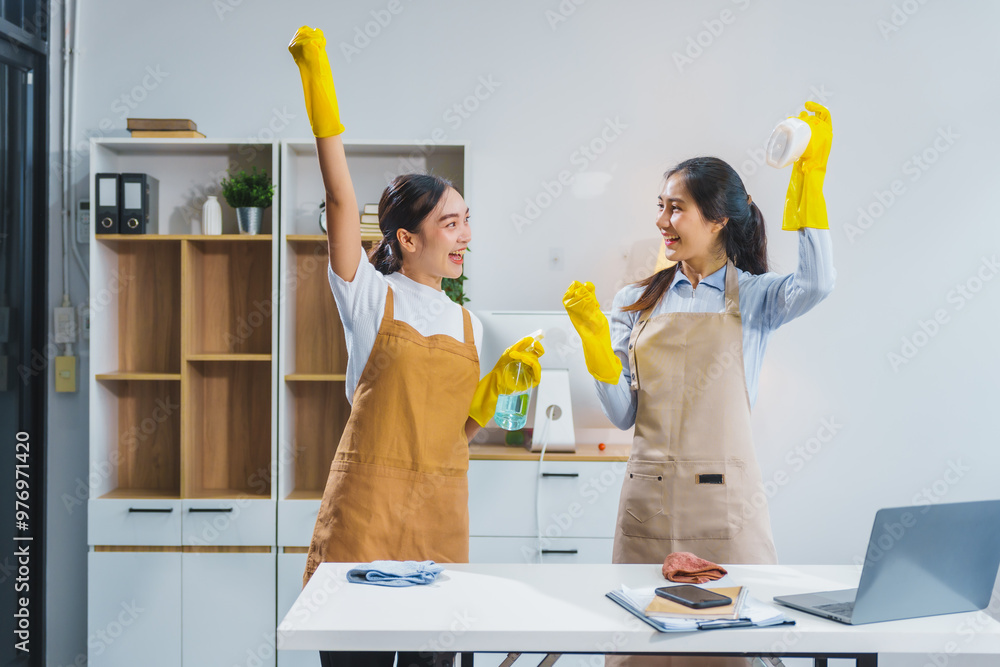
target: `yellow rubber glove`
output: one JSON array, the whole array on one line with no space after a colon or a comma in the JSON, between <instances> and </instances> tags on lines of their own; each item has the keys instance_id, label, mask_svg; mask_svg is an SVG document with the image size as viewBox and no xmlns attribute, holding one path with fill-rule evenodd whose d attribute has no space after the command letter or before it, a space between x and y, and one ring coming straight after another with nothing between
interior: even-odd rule
<instances>
[{"instance_id":1,"label":"yellow rubber glove","mask_svg":"<svg viewBox=\"0 0 1000 667\"><path fill-rule=\"evenodd\" d=\"M811 132L811 138L803 155L794 163L785 201L782 230L795 231L805 227L824 229L829 229L823 186L829 153L832 141L832 126L829 112L824 106L808 100L805 104L806 111L800 113L798 117L809 125ZM807 112L812 111L815 115L811 115Z\"/></svg>"},{"instance_id":2,"label":"yellow rubber glove","mask_svg":"<svg viewBox=\"0 0 1000 667\"><path fill-rule=\"evenodd\" d=\"M322 30L302 26L297 31L289 44L288 49L299 68L305 99L306 109L314 135L318 137L326 137L338 135L345 129L341 122L335 90L328 58L325 49L326 41Z\"/></svg>"},{"instance_id":3,"label":"yellow rubber glove","mask_svg":"<svg viewBox=\"0 0 1000 667\"><path fill-rule=\"evenodd\" d=\"M569 287L563 297L563 304L577 332L581 336L585 361L588 370L595 379L608 384L617 384L622 372L622 363L612 349L609 323L605 315L601 312L593 284L574 281Z\"/></svg>"},{"instance_id":4,"label":"yellow rubber glove","mask_svg":"<svg viewBox=\"0 0 1000 667\"><path fill-rule=\"evenodd\" d=\"M531 375L531 387L537 386L540 381L541 368L538 360L544 353L544 349L541 343L529 336L519 340L513 345L505 350L492 370L482 378L476 388L471 405L469 415L483 428L495 414L497 400L500 393L500 389L502 374L505 367L512 362L520 362L529 367Z\"/></svg>"}]
</instances>

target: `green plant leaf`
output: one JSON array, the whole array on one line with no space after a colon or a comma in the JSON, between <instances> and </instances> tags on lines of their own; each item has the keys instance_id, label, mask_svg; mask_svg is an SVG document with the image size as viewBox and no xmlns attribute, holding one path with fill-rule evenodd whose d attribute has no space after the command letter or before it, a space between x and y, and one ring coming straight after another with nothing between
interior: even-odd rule
<instances>
[{"instance_id":1,"label":"green plant leaf","mask_svg":"<svg viewBox=\"0 0 1000 667\"><path fill-rule=\"evenodd\" d=\"M268 208L272 204L274 192L274 186L267 172L254 166L252 172L248 173L242 169L236 174L229 173L229 178L223 179L221 183L222 193L227 203L233 208L248 207Z\"/></svg>"}]
</instances>

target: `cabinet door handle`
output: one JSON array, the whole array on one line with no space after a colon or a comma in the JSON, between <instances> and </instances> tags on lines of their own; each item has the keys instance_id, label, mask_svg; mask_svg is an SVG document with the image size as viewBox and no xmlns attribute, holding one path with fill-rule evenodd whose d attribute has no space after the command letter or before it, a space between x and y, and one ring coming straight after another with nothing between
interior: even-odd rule
<instances>
[{"instance_id":1,"label":"cabinet door handle","mask_svg":"<svg viewBox=\"0 0 1000 667\"><path fill-rule=\"evenodd\" d=\"M577 554L579 550L575 549L566 549L562 550L556 549L542 549L541 552L543 554Z\"/></svg>"},{"instance_id":2,"label":"cabinet door handle","mask_svg":"<svg viewBox=\"0 0 1000 667\"><path fill-rule=\"evenodd\" d=\"M188 512L200 512L205 513L212 512L225 513L232 512L234 508L230 507L228 508L189 508Z\"/></svg>"},{"instance_id":3,"label":"cabinet door handle","mask_svg":"<svg viewBox=\"0 0 1000 667\"><path fill-rule=\"evenodd\" d=\"M579 477L579 473L555 473L543 472L541 477L561 477L574 478Z\"/></svg>"},{"instance_id":4,"label":"cabinet door handle","mask_svg":"<svg viewBox=\"0 0 1000 667\"><path fill-rule=\"evenodd\" d=\"M131 513L169 513L173 511L173 508L139 508L129 507L128 512Z\"/></svg>"}]
</instances>

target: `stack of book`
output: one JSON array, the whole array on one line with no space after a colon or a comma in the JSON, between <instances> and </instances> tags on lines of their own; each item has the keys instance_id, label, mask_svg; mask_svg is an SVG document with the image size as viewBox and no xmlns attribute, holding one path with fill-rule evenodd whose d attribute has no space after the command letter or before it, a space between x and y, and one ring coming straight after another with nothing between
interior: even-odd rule
<instances>
[{"instance_id":1,"label":"stack of book","mask_svg":"<svg viewBox=\"0 0 1000 667\"><path fill-rule=\"evenodd\" d=\"M127 128L133 138L205 138L205 135L197 131L197 127L193 120L187 119L127 118Z\"/></svg>"},{"instance_id":2,"label":"stack of book","mask_svg":"<svg viewBox=\"0 0 1000 667\"><path fill-rule=\"evenodd\" d=\"M378 204L365 204L361 216L361 233L365 236L382 236L378 221Z\"/></svg>"},{"instance_id":3,"label":"stack of book","mask_svg":"<svg viewBox=\"0 0 1000 667\"><path fill-rule=\"evenodd\" d=\"M708 589L730 597L733 602L727 606L702 609L693 609L655 595L654 589L631 589L623 585L619 590L609 592L607 596L630 612L661 632L681 632L738 627L760 627L795 623L779 610L748 596L746 587L725 587Z\"/></svg>"}]
</instances>

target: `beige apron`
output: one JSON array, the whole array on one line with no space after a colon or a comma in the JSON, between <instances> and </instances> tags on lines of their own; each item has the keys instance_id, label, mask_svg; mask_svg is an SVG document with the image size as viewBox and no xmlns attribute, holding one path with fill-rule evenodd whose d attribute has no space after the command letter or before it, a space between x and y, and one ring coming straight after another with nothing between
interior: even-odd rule
<instances>
[{"instance_id":1,"label":"beige apron","mask_svg":"<svg viewBox=\"0 0 1000 667\"><path fill-rule=\"evenodd\" d=\"M633 390L638 391L635 435L620 499L613 553L613 563L662 563L670 552L687 551L719 564L750 563L777 563L766 500L752 442L750 408L744 371L738 277L734 264L727 262L725 282L725 310L721 313L670 313L651 316L652 308L641 313L628 341ZM608 664L651 665L746 665L745 659L705 658L609 658Z\"/></svg>"},{"instance_id":2,"label":"beige apron","mask_svg":"<svg viewBox=\"0 0 1000 667\"><path fill-rule=\"evenodd\" d=\"M479 378L478 356L469 312L463 309L465 343L446 335L423 336L407 324L393 318L393 291L388 289L385 311L372 351L355 390L352 410L332 464L309 550L303 584L307 582L321 562L367 562L375 560L433 560L437 562L468 562L469 543L467 474L469 458L465 426L472 397Z\"/></svg>"}]
</instances>

